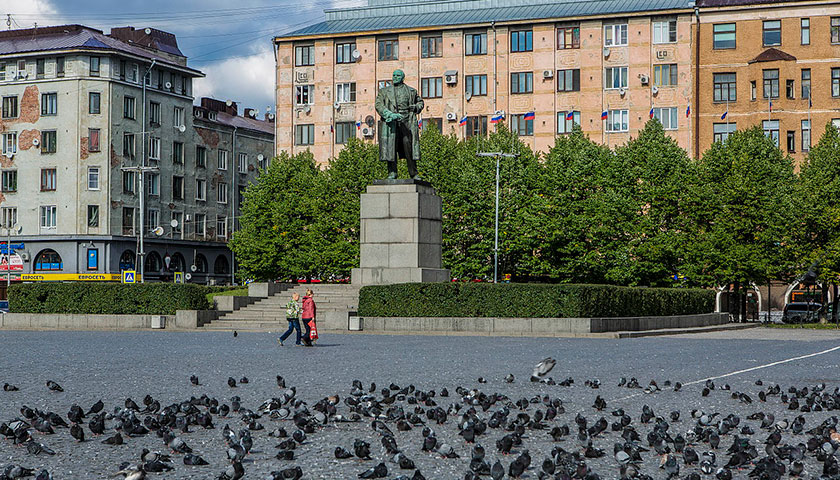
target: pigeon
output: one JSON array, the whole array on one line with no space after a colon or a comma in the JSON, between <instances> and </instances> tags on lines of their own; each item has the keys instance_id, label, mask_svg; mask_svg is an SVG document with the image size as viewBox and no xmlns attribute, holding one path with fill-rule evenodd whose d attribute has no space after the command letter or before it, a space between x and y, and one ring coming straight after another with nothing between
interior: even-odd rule
<instances>
[{"instance_id":1,"label":"pigeon","mask_svg":"<svg viewBox=\"0 0 840 480\"><path fill-rule=\"evenodd\" d=\"M238 333L235 329L233 332L233 336L234 338L238 337Z\"/></svg>"},{"instance_id":2,"label":"pigeon","mask_svg":"<svg viewBox=\"0 0 840 480\"><path fill-rule=\"evenodd\" d=\"M504 377L504 381L507 383L513 383L515 378L513 374L509 374Z\"/></svg>"},{"instance_id":3,"label":"pigeon","mask_svg":"<svg viewBox=\"0 0 840 480\"><path fill-rule=\"evenodd\" d=\"M51 380L46 381L46 385L50 391L63 392L64 390L59 384Z\"/></svg>"},{"instance_id":4,"label":"pigeon","mask_svg":"<svg viewBox=\"0 0 840 480\"><path fill-rule=\"evenodd\" d=\"M192 385L196 386L200 385L198 377L195 375L191 375L190 380L190 381Z\"/></svg>"},{"instance_id":5,"label":"pigeon","mask_svg":"<svg viewBox=\"0 0 840 480\"><path fill-rule=\"evenodd\" d=\"M104 406L104 404L101 399L94 403L89 410L86 415L88 415L97 414L103 410Z\"/></svg>"},{"instance_id":6,"label":"pigeon","mask_svg":"<svg viewBox=\"0 0 840 480\"><path fill-rule=\"evenodd\" d=\"M102 443L108 445L121 445L124 443L121 434L118 432L113 436L105 439Z\"/></svg>"},{"instance_id":7,"label":"pigeon","mask_svg":"<svg viewBox=\"0 0 840 480\"><path fill-rule=\"evenodd\" d=\"M129 465L117 472L112 476L124 475L125 480L142 480L146 478L145 472L143 469L142 465Z\"/></svg>"},{"instance_id":8,"label":"pigeon","mask_svg":"<svg viewBox=\"0 0 840 480\"><path fill-rule=\"evenodd\" d=\"M242 478L245 474L243 466L240 462L233 462L218 478L218 480L238 480Z\"/></svg>"},{"instance_id":9,"label":"pigeon","mask_svg":"<svg viewBox=\"0 0 840 480\"><path fill-rule=\"evenodd\" d=\"M346 459L352 457L353 455L350 451L340 446L337 446L334 451L334 455L336 459Z\"/></svg>"},{"instance_id":10,"label":"pigeon","mask_svg":"<svg viewBox=\"0 0 840 480\"><path fill-rule=\"evenodd\" d=\"M284 388L285 390L286 386L285 379L281 376L279 375L276 376L276 380L277 386L280 388Z\"/></svg>"},{"instance_id":11,"label":"pigeon","mask_svg":"<svg viewBox=\"0 0 840 480\"><path fill-rule=\"evenodd\" d=\"M83 428L76 423L74 423L70 429L70 435L74 438L79 442L84 442L84 432Z\"/></svg>"},{"instance_id":12,"label":"pigeon","mask_svg":"<svg viewBox=\"0 0 840 480\"><path fill-rule=\"evenodd\" d=\"M356 439L353 446L354 450L354 454L361 459L370 459L370 445L369 443L359 439Z\"/></svg>"},{"instance_id":13,"label":"pigeon","mask_svg":"<svg viewBox=\"0 0 840 480\"><path fill-rule=\"evenodd\" d=\"M544 377L554 368L556 362L553 358L549 357L539 362L535 367L531 376L530 379L533 383L539 381Z\"/></svg>"},{"instance_id":14,"label":"pigeon","mask_svg":"<svg viewBox=\"0 0 840 480\"><path fill-rule=\"evenodd\" d=\"M359 474L358 477L363 479L384 478L388 475L387 466L381 462L373 467Z\"/></svg>"},{"instance_id":15,"label":"pigeon","mask_svg":"<svg viewBox=\"0 0 840 480\"><path fill-rule=\"evenodd\" d=\"M190 453L184 455L183 461L185 465L198 466L208 465L208 462L198 455Z\"/></svg>"},{"instance_id":16,"label":"pigeon","mask_svg":"<svg viewBox=\"0 0 840 480\"><path fill-rule=\"evenodd\" d=\"M34 455L38 455L42 453L49 455L55 455L56 452L44 444L37 442L31 439L26 445L27 450L30 454Z\"/></svg>"},{"instance_id":17,"label":"pigeon","mask_svg":"<svg viewBox=\"0 0 840 480\"><path fill-rule=\"evenodd\" d=\"M238 385L236 385L236 381L233 377L229 377L227 381L228 386L232 388L234 388Z\"/></svg>"},{"instance_id":18,"label":"pigeon","mask_svg":"<svg viewBox=\"0 0 840 480\"><path fill-rule=\"evenodd\" d=\"M505 473L504 467L498 459L492 466L490 471L490 475L493 480L500 480L504 477Z\"/></svg>"},{"instance_id":19,"label":"pigeon","mask_svg":"<svg viewBox=\"0 0 840 480\"><path fill-rule=\"evenodd\" d=\"M10 383L4 383L3 388L4 391L9 392L19 391L19 389L17 386L9 384Z\"/></svg>"},{"instance_id":20,"label":"pigeon","mask_svg":"<svg viewBox=\"0 0 840 480\"><path fill-rule=\"evenodd\" d=\"M53 480L53 478L51 474L45 469L41 470L35 478L35 480Z\"/></svg>"},{"instance_id":21,"label":"pigeon","mask_svg":"<svg viewBox=\"0 0 840 480\"><path fill-rule=\"evenodd\" d=\"M249 379L245 376L243 376L240 380L239 384L240 383L243 384L247 384L249 383Z\"/></svg>"}]
</instances>

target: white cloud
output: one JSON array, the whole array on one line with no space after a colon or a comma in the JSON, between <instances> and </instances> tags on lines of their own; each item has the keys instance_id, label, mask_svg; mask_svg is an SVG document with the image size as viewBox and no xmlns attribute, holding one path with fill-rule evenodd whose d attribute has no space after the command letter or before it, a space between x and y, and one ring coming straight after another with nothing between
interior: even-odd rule
<instances>
[{"instance_id":1,"label":"white cloud","mask_svg":"<svg viewBox=\"0 0 840 480\"><path fill-rule=\"evenodd\" d=\"M63 23L60 16L58 10L53 4L51 0L26 0L28 1L18 2L12 8L3 11L11 10L11 14L13 22L13 28L31 28L36 22L39 26L54 25ZM0 2L1 5L5 2Z\"/></svg>"},{"instance_id":2,"label":"white cloud","mask_svg":"<svg viewBox=\"0 0 840 480\"><path fill-rule=\"evenodd\" d=\"M241 110L245 108L257 108L262 114L266 106L274 106L275 64L272 50L270 46L265 46L252 55L230 58L196 67L207 76L194 81L194 93L197 100L201 97L211 97L223 100L231 100L237 102Z\"/></svg>"}]
</instances>

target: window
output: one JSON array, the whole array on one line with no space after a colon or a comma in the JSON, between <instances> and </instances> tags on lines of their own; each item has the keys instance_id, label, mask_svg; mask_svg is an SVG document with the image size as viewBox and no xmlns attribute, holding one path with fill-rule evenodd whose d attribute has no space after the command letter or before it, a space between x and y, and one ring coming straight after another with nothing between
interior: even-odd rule
<instances>
[{"instance_id":1,"label":"window","mask_svg":"<svg viewBox=\"0 0 840 480\"><path fill-rule=\"evenodd\" d=\"M467 117L466 130L466 137L469 138L476 136L486 136L487 132L487 116L473 116Z\"/></svg>"},{"instance_id":2,"label":"window","mask_svg":"<svg viewBox=\"0 0 840 480\"><path fill-rule=\"evenodd\" d=\"M769 69L767 70L763 70L763 98L779 98L779 69Z\"/></svg>"},{"instance_id":3,"label":"window","mask_svg":"<svg viewBox=\"0 0 840 480\"><path fill-rule=\"evenodd\" d=\"M434 77L430 78L421 78L421 97L425 99L430 98L442 98L443 81L442 77Z\"/></svg>"},{"instance_id":4,"label":"window","mask_svg":"<svg viewBox=\"0 0 840 480\"><path fill-rule=\"evenodd\" d=\"M378 40L378 61L399 60L399 44L397 39L389 39L385 40Z\"/></svg>"},{"instance_id":5,"label":"window","mask_svg":"<svg viewBox=\"0 0 840 480\"><path fill-rule=\"evenodd\" d=\"M786 139L787 141L787 151L791 153L795 153L795 147L796 143L795 138L795 131L787 131Z\"/></svg>"},{"instance_id":6,"label":"window","mask_svg":"<svg viewBox=\"0 0 840 480\"><path fill-rule=\"evenodd\" d=\"M629 130L629 114L628 110L609 110L607 122L607 131L612 132L625 132Z\"/></svg>"},{"instance_id":7,"label":"window","mask_svg":"<svg viewBox=\"0 0 840 480\"><path fill-rule=\"evenodd\" d=\"M580 48L580 28L577 24L572 26L565 26L557 29L557 49L573 49Z\"/></svg>"},{"instance_id":8,"label":"window","mask_svg":"<svg viewBox=\"0 0 840 480\"><path fill-rule=\"evenodd\" d=\"M99 205L87 205L87 215L88 227L94 228L99 227Z\"/></svg>"},{"instance_id":9,"label":"window","mask_svg":"<svg viewBox=\"0 0 840 480\"><path fill-rule=\"evenodd\" d=\"M6 80L6 64L2 62L0 62L0 81L2 81Z\"/></svg>"},{"instance_id":10,"label":"window","mask_svg":"<svg viewBox=\"0 0 840 480\"><path fill-rule=\"evenodd\" d=\"M38 58L40 59L36 59L36 79L40 79L44 78L45 74L45 65L46 59L42 58Z\"/></svg>"},{"instance_id":11,"label":"window","mask_svg":"<svg viewBox=\"0 0 840 480\"><path fill-rule=\"evenodd\" d=\"M124 235L135 235L135 209L131 207L123 207L122 212L122 231Z\"/></svg>"},{"instance_id":12,"label":"window","mask_svg":"<svg viewBox=\"0 0 840 480\"><path fill-rule=\"evenodd\" d=\"M786 98L790 99L794 99L795 97L795 91L794 80L792 79L787 79L786 82Z\"/></svg>"},{"instance_id":13,"label":"window","mask_svg":"<svg viewBox=\"0 0 840 480\"><path fill-rule=\"evenodd\" d=\"M160 211L157 209L149 209L147 211L145 228L150 230L154 230L158 226L160 226Z\"/></svg>"},{"instance_id":14,"label":"window","mask_svg":"<svg viewBox=\"0 0 840 480\"><path fill-rule=\"evenodd\" d=\"M811 83L811 69L801 69L801 98L806 99L810 99Z\"/></svg>"},{"instance_id":15,"label":"window","mask_svg":"<svg viewBox=\"0 0 840 480\"><path fill-rule=\"evenodd\" d=\"M50 168L46 169L41 169L41 191L56 191L56 178L57 174L55 168Z\"/></svg>"},{"instance_id":16,"label":"window","mask_svg":"<svg viewBox=\"0 0 840 480\"><path fill-rule=\"evenodd\" d=\"M767 20L763 22L763 46L776 46L781 45L781 20Z\"/></svg>"},{"instance_id":17,"label":"window","mask_svg":"<svg viewBox=\"0 0 840 480\"><path fill-rule=\"evenodd\" d=\"M557 91L564 92L580 91L580 69L569 69L565 70L557 70Z\"/></svg>"},{"instance_id":18,"label":"window","mask_svg":"<svg viewBox=\"0 0 840 480\"><path fill-rule=\"evenodd\" d=\"M510 36L510 52L527 52L533 50L533 35L532 30L522 30L520 31L511 31Z\"/></svg>"},{"instance_id":19,"label":"window","mask_svg":"<svg viewBox=\"0 0 840 480\"><path fill-rule=\"evenodd\" d=\"M49 131L41 131L41 153L44 154L56 153L57 143L57 133L54 129Z\"/></svg>"},{"instance_id":20,"label":"window","mask_svg":"<svg viewBox=\"0 0 840 480\"><path fill-rule=\"evenodd\" d=\"M511 94L532 93L533 91L533 72L520 72L511 74Z\"/></svg>"},{"instance_id":21,"label":"window","mask_svg":"<svg viewBox=\"0 0 840 480\"><path fill-rule=\"evenodd\" d=\"M356 48L356 44L354 43L340 43L336 44L336 63L339 64L352 63L356 61L353 57L353 52Z\"/></svg>"},{"instance_id":22,"label":"window","mask_svg":"<svg viewBox=\"0 0 840 480\"><path fill-rule=\"evenodd\" d=\"M99 167L88 167L87 182L87 190L100 190L100 171Z\"/></svg>"},{"instance_id":23,"label":"window","mask_svg":"<svg viewBox=\"0 0 840 480\"><path fill-rule=\"evenodd\" d=\"M830 40L832 44L840 43L840 17L831 17L830 24Z\"/></svg>"},{"instance_id":24,"label":"window","mask_svg":"<svg viewBox=\"0 0 840 480\"><path fill-rule=\"evenodd\" d=\"M762 123L763 130L766 136L770 137L774 142L777 147L779 146L779 120L763 120Z\"/></svg>"},{"instance_id":25,"label":"window","mask_svg":"<svg viewBox=\"0 0 840 480\"><path fill-rule=\"evenodd\" d=\"M258 164L258 168L263 171L267 170L268 166L268 158L261 154L257 156Z\"/></svg>"},{"instance_id":26,"label":"window","mask_svg":"<svg viewBox=\"0 0 840 480\"><path fill-rule=\"evenodd\" d=\"M61 270L63 267L62 259L58 253L51 249L47 249L38 254L35 260L35 270Z\"/></svg>"},{"instance_id":27,"label":"window","mask_svg":"<svg viewBox=\"0 0 840 480\"><path fill-rule=\"evenodd\" d=\"M161 143L161 139L157 137L150 137L149 142L149 149L148 158L151 160L160 160Z\"/></svg>"},{"instance_id":28,"label":"window","mask_svg":"<svg viewBox=\"0 0 840 480\"><path fill-rule=\"evenodd\" d=\"M522 136L530 136L534 134L534 119L525 119L525 114L517 114L511 116L511 130L512 132Z\"/></svg>"},{"instance_id":29,"label":"window","mask_svg":"<svg viewBox=\"0 0 840 480\"><path fill-rule=\"evenodd\" d=\"M93 129L89 129L88 144L88 148L89 152L100 152L100 129Z\"/></svg>"},{"instance_id":30,"label":"window","mask_svg":"<svg viewBox=\"0 0 840 480\"><path fill-rule=\"evenodd\" d=\"M832 97L840 97L840 68L831 68L831 87Z\"/></svg>"},{"instance_id":31,"label":"window","mask_svg":"<svg viewBox=\"0 0 840 480\"><path fill-rule=\"evenodd\" d=\"M2 153L7 156L13 154L17 152L17 132L6 132L2 134Z\"/></svg>"},{"instance_id":32,"label":"window","mask_svg":"<svg viewBox=\"0 0 840 480\"><path fill-rule=\"evenodd\" d=\"M194 228L196 236L204 236L206 233L206 214L194 214ZM198 260L196 263L198 264Z\"/></svg>"},{"instance_id":33,"label":"window","mask_svg":"<svg viewBox=\"0 0 840 480\"><path fill-rule=\"evenodd\" d=\"M336 144L346 144L349 138L355 138L355 124L352 122L336 122L335 127L335 140Z\"/></svg>"},{"instance_id":34,"label":"window","mask_svg":"<svg viewBox=\"0 0 840 480\"><path fill-rule=\"evenodd\" d=\"M430 128L437 129L438 133L442 133L443 129L443 123L442 118L422 118L422 124L421 129L425 131L426 129Z\"/></svg>"},{"instance_id":35,"label":"window","mask_svg":"<svg viewBox=\"0 0 840 480\"><path fill-rule=\"evenodd\" d=\"M248 160L247 162L248 157L246 153L239 153L238 156L238 169L239 173L244 174L248 172Z\"/></svg>"},{"instance_id":36,"label":"window","mask_svg":"<svg viewBox=\"0 0 840 480\"><path fill-rule=\"evenodd\" d=\"M206 188L207 184L205 179L196 179L196 188L195 199L199 201L206 201Z\"/></svg>"},{"instance_id":37,"label":"window","mask_svg":"<svg viewBox=\"0 0 840 480\"><path fill-rule=\"evenodd\" d=\"M487 52L487 33L472 33L465 35L465 55L485 55Z\"/></svg>"},{"instance_id":38,"label":"window","mask_svg":"<svg viewBox=\"0 0 840 480\"><path fill-rule=\"evenodd\" d=\"M810 45L810 18L802 18L800 21L800 29L801 45Z\"/></svg>"},{"instance_id":39,"label":"window","mask_svg":"<svg viewBox=\"0 0 840 480\"><path fill-rule=\"evenodd\" d=\"M750 81L751 99L753 101L755 101L757 97L756 89L756 81L754 80Z\"/></svg>"},{"instance_id":40,"label":"window","mask_svg":"<svg viewBox=\"0 0 840 480\"><path fill-rule=\"evenodd\" d=\"M216 233L217 237L222 238L227 238L227 217L223 216L217 216L216 227ZM222 255L220 258L224 258ZM219 263L217 259L217 264Z\"/></svg>"},{"instance_id":41,"label":"window","mask_svg":"<svg viewBox=\"0 0 840 480\"><path fill-rule=\"evenodd\" d=\"M178 128L184 125L184 108L175 106L173 112L173 127Z\"/></svg>"},{"instance_id":42,"label":"window","mask_svg":"<svg viewBox=\"0 0 840 480\"><path fill-rule=\"evenodd\" d=\"M195 155L196 167L206 167L207 149L203 146L196 146L196 153Z\"/></svg>"},{"instance_id":43,"label":"window","mask_svg":"<svg viewBox=\"0 0 840 480\"><path fill-rule=\"evenodd\" d=\"M89 92L89 114L101 114L101 94L97 92Z\"/></svg>"},{"instance_id":44,"label":"window","mask_svg":"<svg viewBox=\"0 0 840 480\"><path fill-rule=\"evenodd\" d=\"M149 120L150 124L159 126L161 122L161 113L160 104L156 102L150 102L149 109Z\"/></svg>"},{"instance_id":45,"label":"window","mask_svg":"<svg viewBox=\"0 0 840 480\"><path fill-rule=\"evenodd\" d=\"M16 118L18 115L18 96L5 96L2 100L2 118Z\"/></svg>"},{"instance_id":46,"label":"window","mask_svg":"<svg viewBox=\"0 0 840 480\"><path fill-rule=\"evenodd\" d=\"M421 37L421 58L436 58L442 56L442 50L443 46L442 35L435 35L437 36Z\"/></svg>"},{"instance_id":47,"label":"window","mask_svg":"<svg viewBox=\"0 0 840 480\"><path fill-rule=\"evenodd\" d=\"M184 200L184 176L172 176L172 194L173 200Z\"/></svg>"},{"instance_id":48,"label":"window","mask_svg":"<svg viewBox=\"0 0 840 480\"><path fill-rule=\"evenodd\" d=\"M735 102L737 97L736 80L736 73L713 73L714 93L714 102Z\"/></svg>"},{"instance_id":49,"label":"window","mask_svg":"<svg viewBox=\"0 0 840 480\"><path fill-rule=\"evenodd\" d=\"M309 66L314 65L314 45L306 45L302 46L295 46L295 66Z\"/></svg>"},{"instance_id":50,"label":"window","mask_svg":"<svg viewBox=\"0 0 840 480\"><path fill-rule=\"evenodd\" d=\"M126 76L127 67L127 63L125 59L120 59L119 62L119 76L120 80L125 80Z\"/></svg>"},{"instance_id":51,"label":"window","mask_svg":"<svg viewBox=\"0 0 840 480\"><path fill-rule=\"evenodd\" d=\"M664 64L660 65L654 65L654 86L676 86L678 83L678 69L677 64Z\"/></svg>"},{"instance_id":52,"label":"window","mask_svg":"<svg viewBox=\"0 0 840 480\"><path fill-rule=\"evenodd\" d=\"M64 77L65 73L65 58L63 57L57 57L56 60L56 76L59 77Z\"/></svg>"},{"instance_id":53,"label":"window","mask_svg":"<svg viewBox=\"0 0 840 480\"><path fill-rule=\"evenodd\" d=\"M228 170L228 151L224 150L219 150L217 158L217 166L218 170Z\"/></svg>"},{"instance_id":54,"label":"window","mask_svg":"<svg viewBox=\"0 0 840 480\"><path fill-rule=\"evenodd\" d=\"M628 82L628 67L607 67L605 70L606 73L605 78L605 89L610 89L627 88Z\"/></svg>"},{"instance_id":55,"label":"window","mask_svg":"<svg viewBox=\"0 0 840 480\"><path fill-rule=\"evenodd\" d=\"M178 164L184 164L184 144L181 142L173 142L172 159L173 163Z\"/></svg>"},{"instance_id":56,"label":"window","mask_svg":"<svg viewBox=\"0 0 840 480\"><path fill-rule=\"evenodd\" d=\"M378 89L380 90L383 88L385 88L392 85L392 80L382 80L378 81Z\"/></svg>"},{"instance_id":57,"label":"window","mask_svg":"<svg viewBox=\"0 0 840 480\"><path fill-rule=\"evenodd\" d=\"M473 96L482 96L487 95L487 75L467 75L465 78L465 92L470 94Z\"/></svg>"},{"instance_id":58,"label":"window","mask_svg":"<svg viewBox=\"0 0 840 480\"><path fill-rule=\"evenodd\" d=\"M221 204L227 204L228 200L228 184L224 182L220 182L217 187L217 202Z\"/></svg>"},{"instance_id":59,"label":"window","mask_svg":"<svg viewBox=\"0 0 840 480\"><path fill-rule=\"evenodd\" d=\"M350 103L356 101L356 82L351 82L349 83L342 83L336 84L336 101L340 103Z\"/></svg>"},{"instance_id":60,"label":"window","mask_svg":"<svg viewBox=\"0 0 840 480\"><path fill-rule=\"evenodd\" d=\"M131 119L135 119L136 111L136 102L134 97L125 96L124 99L124 118Z\"/></svg>"},{"instance_id":61,"label":"window","mask_svg":"<svg viewBox=\"0 0 840 480\"><path fill-rule=\"evenodd\" d=\"M40 206L40 228L55 228L56 226L57 206Z\"/></svg>"},{"instance_id":62,"label":"window","mask_svg":"<svg viewBox=\"0 0 840 480\"><path fill-rule=\"evenodd\" d=\"M57 114L57 93L45 93L41 95L41 116L53 116Z\"/></svg>"},{"instance_id":63,"label":"window","mask_svg":"<svg viewBox=\"0 0 840 480\"><path fill-rule=\"evenodd\" d=\"M136 64L132 64L129 69L128 72L128 77L129 81L136 83L140 83L138 82L139 76L139 72L138 65Z\"/></svg>"},{"instance_id":64,"label":"window","mask_svg":"<svg viewBox=\"0 0 840 480\"><path fill-rule=\"evenodd\" d=\"M160 173L148 173L144 176L148 179L148 183L147 194L149 195L160 196Z\"/></svg>"},{"instance_id":65,"label":"window","mask_svg":"<svg viewBox=\"0 0 840 480\"><path fill-rule=\"evenodd\" d=\"M122 185L123 193L128 194L134 194L136 191L137 177L137 173L134 171L125 171L125 169L122 173Z\"/></svg>"},{"instance_id":66,"label":"window","mask_svg":"<svg viewBox=\"0 0 840 480\"><path fill-rule=\"evenodd\" d=\"M15 226L17 223L17 207L3 207L0 210L2 213L2 226L9 228Z\"/></svg>"},{"instance_id":67,"label":"window","mask_svg":"<svg viewBox=\"0 0 840 480\"><path fill-rule=\"evenodd\" d=\"M717 24L713 26L713 49L732 49L736 48L736 23L728 23L726 24Z\"/></svg>"},{"instance_id":68,"label":"window","mask_svg":"<svg viewBox=\"0 0 840 480\"><path fill-rule=\"evenodd\" d=\"M299 85L295 87L295 101L296 105L310 105L314 103L314 85Z\"/></svg>"},{"instance_id":69,"label":"window","mask_svg":"<svg viewBox=\"0 0 840 480\"><path fill-rule=\"evenodd\" d=\"M810 120L801 120L801 134L802 146L801 148L803 152L809 152L811 145L811 135Z\"/></svg>"},{"instance_id":70,"label":"window","mask_svg":"<svg viewBox=\"0 0 840 480\"><path fill-rule=\"evenodd\" d=\"M89 76L100 76L100 57L95 56L91 56L89 60Z\"/></svg>"},{"instance_id":71,"label":"window","mask_svg":"<svg viewBox=\"0 0 840 480\"><path fill-rule=\"evenodd\" d=\"M653 22L653 44L675 43L677 40L677 22L674 18L670 20L660 21Z\"/></svg>"},{"instance_id":72,"label":"window","mask_svg":"<svg viewBox=\"0 0 840 480\"><path fill-rule=\"evenodd\" d=\"M626 46L628 42L628 25L625 23L604 25L604 45L608 47L613 46Z\"/></svg>"},{"instance_id":73,"label":"window","mask_svg":"<svg viewBox=\"0 0 840 480\"><path fill-rule=\"evenodd\" d=\"M16 192L17 188L17 170L2 170L2 192L7 193L12 192Z\"/></svg>"},{"instance_id":74,"label":"window","mask_svg":"<svg viewBox=\"0 0 840 480\"><path fill-rule=\"evenodd\" d=\"M310 145L314 144L314 124L308 124L304 125L295 125L295 145Z\"/></svg>"},{"instance_id":75,"label":"window","mask_svg":"<svg viewBox=\"0 0 840 480\"><path fill-rule=\"evenodd\" d=\"M580 111L562 111L557 113L557 134L568 134L572 132L574 125L580 125Z\"/></svg>"},{"instance_id":76,"label":"window","mask_svg":"<svg viewBox=\"0 0 840 480\"><path fill-rule=\"evenodd\" d=\"M124 133L123 140L123 151L122 156L133 159L135 156L136 149L135 148L135 135L131 133Z\"/></svg>"},{"instance_id":77,"label":"window","mask_svg":"<svg viewBox=\"0 0 840 480\"><path fill-rule=\"evenodd\" d=\"M659 120L665 130L674 130L678 129L678 111L677 107L668 107L666 108L653 108L654 118Z\"/></svg>"}]
</instances>

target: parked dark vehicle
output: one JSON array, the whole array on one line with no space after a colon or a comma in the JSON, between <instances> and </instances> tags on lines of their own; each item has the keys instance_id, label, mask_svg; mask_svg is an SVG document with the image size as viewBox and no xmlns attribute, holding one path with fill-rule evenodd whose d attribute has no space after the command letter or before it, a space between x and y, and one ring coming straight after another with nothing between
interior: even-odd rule
<instances>
[{"instance_id":1,"label":"parked dark vehicle","mask_svg":"<svg viewBox=\"0 0 840 480\"><path fill-rule=\"evenodd\" d=\"M813 323L819 321L819 313L823 306L819 303L796 302L785 305L782 318L783 323L791 323L795 324L802 323Z\"/></svg>"}]
</instances>

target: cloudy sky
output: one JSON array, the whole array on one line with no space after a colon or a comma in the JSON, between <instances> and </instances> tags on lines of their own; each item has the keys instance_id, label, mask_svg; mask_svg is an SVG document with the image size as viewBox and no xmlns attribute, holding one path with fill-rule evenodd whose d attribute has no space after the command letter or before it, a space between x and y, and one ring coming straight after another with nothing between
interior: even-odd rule
<instances>
[{"instance_id":1,"label":"cloudy sky","mask_svg":"<svg viewBox=\"0 0 840 480\"><path fill-rule=\"evenodd\" d=\"M204 72L207 78L196 80L195 97L208 96L238 102L240 109L250 107L265 111L266 106L274 106L273 90L274 86L274 58L271 46L271 37L323 20L323 10L327 8L356 6L364 4L366 0L311 0L305 1L283 0L148 0L0 0L0 21L7 22L7 14L11 14L11 28L30 28L36 24L40 26L75 23L91 26L107 32L114 26L154 27L177 35L179 47L188 58L188 64Z\"/></svg>"}]
</instances>

